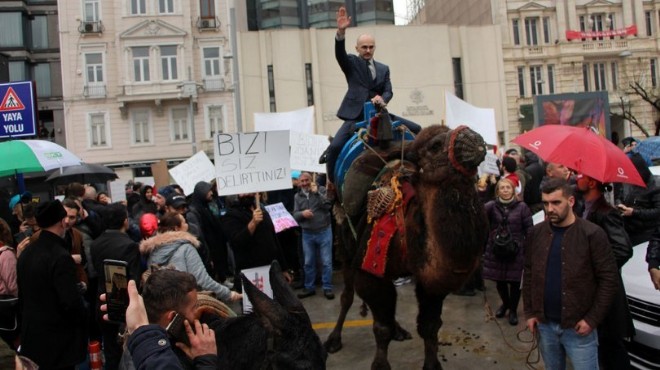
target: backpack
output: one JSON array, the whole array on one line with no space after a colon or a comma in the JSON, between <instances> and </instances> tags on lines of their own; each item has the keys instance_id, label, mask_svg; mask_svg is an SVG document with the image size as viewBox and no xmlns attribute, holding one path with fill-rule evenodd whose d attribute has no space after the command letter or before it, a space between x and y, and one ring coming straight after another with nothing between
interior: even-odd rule
<instances>
[{"instance_id":1,"label":"backpack","mask_svg":"<svg viewBox=\"0 0 660 370\"><path fill-rule=\"evenodd\" d=\"M511 233L508 224L508 211L505 208L502 221L496 230L493 239L493 253L496 258L501 261L506 261L506 262L514 260L518 253L519 245Z\"/></svg>"}]
</instances>

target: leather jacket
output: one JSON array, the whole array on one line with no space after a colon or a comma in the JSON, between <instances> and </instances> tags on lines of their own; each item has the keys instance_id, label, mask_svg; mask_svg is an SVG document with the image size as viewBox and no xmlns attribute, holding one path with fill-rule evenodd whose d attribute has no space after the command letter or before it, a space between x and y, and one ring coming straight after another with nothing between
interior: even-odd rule
<instances>
[{"instance_id":1,"label":"leather jacket","mask_svg":"<svg viewBox=\"0 0 660 370\"><path fill-rule=\"evenodd\" d=\"M617 266L605 232L595 224L577 217L575 221L565 232L561 244L561 277L562 304L561 315L561 328L573 328L577 322L583 319L593 328L598 327L607 313L620 286ZM523 277L523 288L524 310L527 319L534 317L542 321L546 321L544 309L546 268L553 237L552 230L547 220L533 227L525 240L525 263Z\"/></svg>"}]
</instances>

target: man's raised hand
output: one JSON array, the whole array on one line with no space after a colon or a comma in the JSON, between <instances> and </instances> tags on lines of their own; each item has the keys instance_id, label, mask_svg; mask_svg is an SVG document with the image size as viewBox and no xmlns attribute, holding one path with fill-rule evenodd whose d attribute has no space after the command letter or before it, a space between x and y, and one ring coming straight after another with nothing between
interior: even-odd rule
<instances>
[{"instance_id":1,"label":"man's raised hand","mask_svg":"<svg viewBox=\"0 0 660 370\"><path fill-rule=\"evenodd\" d=\"M337 24L338 32L339 34L343 35L345 31L350 25L351 21L351 17L347 15L346 8L343 6L339 8L339 9L336 13Z\"/></svg>"}]
</instances>

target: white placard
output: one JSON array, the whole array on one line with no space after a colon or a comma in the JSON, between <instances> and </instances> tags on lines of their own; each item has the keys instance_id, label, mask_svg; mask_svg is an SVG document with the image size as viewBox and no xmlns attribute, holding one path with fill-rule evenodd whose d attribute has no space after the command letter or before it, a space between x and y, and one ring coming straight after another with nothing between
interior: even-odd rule
<instances>
[{"instance_id":1,"label":"white placard","mask_svg":"<svg viewBox=\"0 0 660 370\"><path fill-rule=\"evenodd\" d=\"M169 173L179 186L180 185L186 195L192 194L197 183L201 181L210 182L215 176L215 169L213 164L203 150L198 152L183 162L169 170Z\"/></svg>"},{"instance_id":2,"label":"white placard","mask_svg":"<svg viewBox=\"0 0 660 370\"><path fill-rule=\"evenodd\" d=\"M328 137L324 135L317 135L290 131L290 138L291 142L290 161L292 169L320 173L326 173L326 168L325 164L319 164L320 157L329 145Z\"/></svg>"},{"instance_id":3,"label":"white placard","mask_svg":"<svg viewBox=\"0 0 660 370\"><path fill-rule=\"evenodd\" d=\"M274 113L254 113L255 131L272 131L287 130L311 134L314 134L314 106L308 107L293 111Z\"/></svg>"},{"instance_id":4,"label":"white placard","mask_svg":"<svg viewBox=\"0 0 660 370\"><path fill-rule=\"evenodd\" d=\"M278 203L264 206L271 218L275 228L275 232L278 233L282 231L290 228L299 226L293 217L284 206L282 202Z\"/></svg>"},{"instance_id":5,"label":"white placard","mask_svg":"<svg viewBox=\"0 0 660 370\"><path fill-rule=\"evenodd\" d=\"M542 210L534 214L532 218L533 220L533 224L536 225L544 221L545 219L545 212Z\"/></svg>"},{"instance_id":6,"label":"white placard","mask_svg":"<svg viewBox=\"0 0 660 370\"><path fill-rule=\"evenodd\" d=\"M117 202L126 201L126 181L119 179L115 179L117 180L107 182L107 187L109 192L109 196L113 202Z\"/></svg>"},{"instance_id":7,"label":"white placard","mask_svg":"<svg viewBox=\"0 0 660 370\"><path fill-rule=\"evenodd\" d=\"M487 144L498 145L497 138L497 132L494 109L488 108L478 108L464 101L447 91L445 91L446 115L446 123L448 127L453 129L461 125L465 125L480 134Z\"/></svg>"},{"instance_id":8,"label":"white placard","mask_svg":"<svg viewBox=\"0 0 660 370\"><path fill-rule=\"evenodd\" d=\"M485 173L489 174L500 175L499 167L497 164L498 156L491 152L489 150L486 154L484 161L480 164L478 168L478 172L480 175Z\"/></svg>"},{"instance_id":9,"label":"white placard","mask_svg":"<svg viewBox=\"0 0 660 370\"><path fill-rule=\"evenodd\" d=\"M270 267L271 266L268 265L259 267L242 270L241 269L241 273L245 275L247 279L251 281L253 285L266 294L268 297L273 298L273 293L270 282L269 273ZM243 313L246 314L252 312L252 305L249 299L247 294L243 294ZM245 286L242 291L245 293Z\"/></svg>"},{"instance_id":10,"label":"white placard","mask_svg":"<svg viewBox=\"0 0 660 370\"><path fill-rule=\"evenodd\" d=\"M286 189L292 188L289 160L289 131L270 131L268 132L236 133L235 134L221 133L216 135L214 145L215 171L219 195L228 195Z\"/></svg>"}]
</instances>

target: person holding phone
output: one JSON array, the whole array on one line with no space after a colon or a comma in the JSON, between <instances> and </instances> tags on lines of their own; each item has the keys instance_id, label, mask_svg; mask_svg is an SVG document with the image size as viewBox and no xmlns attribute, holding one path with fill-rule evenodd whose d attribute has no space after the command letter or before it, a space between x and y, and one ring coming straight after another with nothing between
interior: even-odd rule
<instances>
[{"instance_id":1,"label":"person holding phone","mask_svg":"<svg viewBox=\"0 0 660 370\"><path fill-rule=\"evenodd\" d=\"M128 281L128 294L130 302L126 311L126 328L129 335L127 345L130 354L125 353L121 363L133 364L135 369L182 369L181 360L185 363L192 361L192 366L196 369L217 369L217 352L215 332L206 325L195 319L195 310L197 303L196 281L192 275L184 272L167 269L161 269L151 273L144 284L142 297L138 294L135 281ZM179 317L184 318L178 332L165 331L172 322ZM180 358L174 350L175 347L182 351L188 359ZM108 306L105 304L101 306L101 312L107 312ZM100 300L106 302L106 294L101 294ZM106 313L104 319L109 320ZM184 343L184 337L188 344Z\"/></svg>"},{"instance_id":2,"label":"person holding phone","mask_svg":"<svg viewBox=\"0 0 660 370\"><path fill-rule=\"evenodd\" d=\"M67 248L64 238L66 229L66 211L58 199L41 205L37 208L36 220L42 232L25 250L18 260L17 273L19 297L23 322L20 335L21 347L20 354L31 359L44 369L72 369L86 358L88 333L87 328L87 312L76 284L75 265Z\"/></svg>"},{"instance_id":3,"label":"person holding phone","mask_svg":"<svg viewBox=\"0 0 660 370\"><path fill-rule=\"evenodd\" d=\"M94 268L98 275L97 292L105 292L106 278L110 281L112 277L107 277L104 264L104 260L111 260L122 261L126 263L127 274L126 279L139 281L141 273L139 246L126 233L129 227L127 207L120 203L113 203L105 208L104 218L107 228L99 237L92 242L91 248L92 261ZM106 361L105 369L117 369L123 350L116 339L119 332L120 323L103 321L100 315L96 315L101 329L104 345L103 349Z\"/></svg>"}]
</instances>

